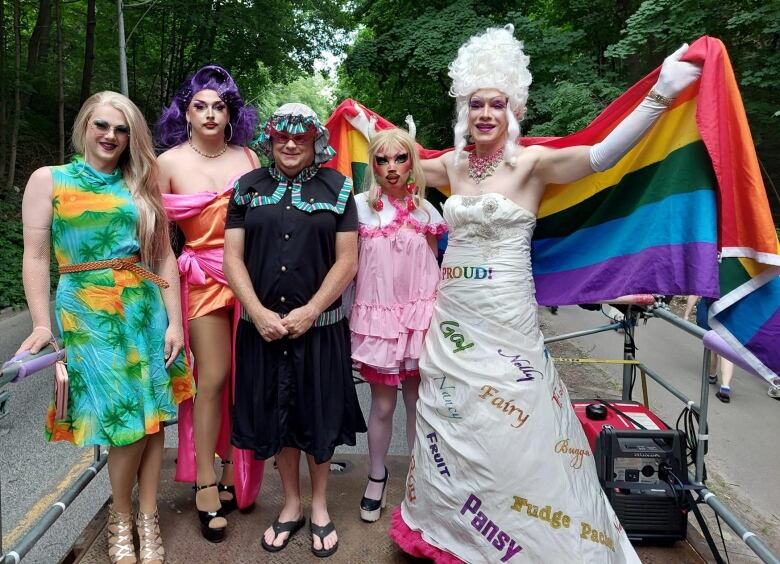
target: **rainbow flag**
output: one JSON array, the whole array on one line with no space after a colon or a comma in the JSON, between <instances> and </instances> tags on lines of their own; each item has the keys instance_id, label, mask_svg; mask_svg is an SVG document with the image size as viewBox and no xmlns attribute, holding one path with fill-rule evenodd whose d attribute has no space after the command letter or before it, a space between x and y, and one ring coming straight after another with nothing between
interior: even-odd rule
<instances>
[{"instance_id":1,"label":"rainbow flag","mask_svg":"<svg viewBox=\"0 0 780 564\"><path fill-rule=\"evenodd\" d=\"M541 305L562 305L605 301L629 294L699 295L718 299L709 310L710 326L761 376L771 381L780 371L780 249L739 91L724 45L717 39L704 36L692 44L684 59L703 64L702 79L682 94L639 143L615 167L569 184L548 186L539 209L532 250L537 299ZM353 178L358 187L367 169L367 141L354 100L344 100L327 122L337 157L328 165ZM657 79L660 67L638 82L614 102L585 129L563 138L523 138L523 145L540 144L554 148L598 143L640 103ZM375 121L378 130L394 126L373 112L359 105L359 109ZM423 158L432 158L445 152L420 149Z\"/></svg>"}]
</instances>

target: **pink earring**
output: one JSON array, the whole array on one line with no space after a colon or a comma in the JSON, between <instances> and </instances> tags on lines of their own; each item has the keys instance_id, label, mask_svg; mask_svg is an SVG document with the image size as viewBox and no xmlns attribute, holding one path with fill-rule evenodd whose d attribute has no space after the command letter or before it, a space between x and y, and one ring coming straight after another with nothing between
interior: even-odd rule
<instances>
[{"instance_id":1,"label":"pink earring","mask_svg":"<svg viewBox=\"0 0 780 564\"><path fill-rule=\"evenodd\" d=\"M383 209L384 205L382 199L382 194L383 194L381 186L378 186L378 190L377 199L374 204L374 207L376 211L380 211Z\"/></svg>"}]
</instances>

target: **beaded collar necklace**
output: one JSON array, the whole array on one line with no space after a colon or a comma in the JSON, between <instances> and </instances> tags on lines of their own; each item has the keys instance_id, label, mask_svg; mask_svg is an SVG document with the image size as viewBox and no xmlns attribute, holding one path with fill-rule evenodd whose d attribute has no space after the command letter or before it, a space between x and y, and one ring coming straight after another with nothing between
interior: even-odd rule
<instances>
[{"instance_id":1,"label":"beaded collar necklace","mask_svg":"<svg viewBox=\"0 0 780 564\"><path fill-rule=\"evenodd\" d=\"M227 150L228 146L227 142L224 143L222 148L216 153L212 154L206 153L197 148L193 143L191 139L188 141L191 148L198 154L202 156L207 158L212 159L216 158L224 154Z\"/></svg>"},{"instance_id":2,"label":"beaded collar necklace","mask_svg":"<svg viewBox=\"0 0 780 564\"><path fill-rule=\"evenodd\" d=\"M504 154L504 149L502 146L497 152L487 155L478 155L475 149L468 156L468 175L476 184L480 184L484 180L493 175L495 171L502 162Z\"/></svg>"}]
</instances>

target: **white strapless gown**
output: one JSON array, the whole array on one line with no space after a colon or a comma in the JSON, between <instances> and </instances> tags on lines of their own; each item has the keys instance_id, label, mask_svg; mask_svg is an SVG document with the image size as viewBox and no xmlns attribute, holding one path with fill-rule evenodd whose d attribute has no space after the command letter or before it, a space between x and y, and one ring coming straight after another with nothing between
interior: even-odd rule
<instances>
[{"instance_id":1,"label":"white strapless gown","mask_svg":"<svg viewBox=\"0 0 780 564\"><path fill-rule=\"evenodd\" d=\"M408 527L421 533L425 541L468 562L601 563L640 562L599 485L592 453L570 403L568 393L545 348L539 326L530 258L530 244L536 217L497 193L476 197L451 196L444 205L444 217L451 229L436 306L420 362L421 381L417 411L416 443L412 455L401 514Z\"/></svg>"}]
</instances>

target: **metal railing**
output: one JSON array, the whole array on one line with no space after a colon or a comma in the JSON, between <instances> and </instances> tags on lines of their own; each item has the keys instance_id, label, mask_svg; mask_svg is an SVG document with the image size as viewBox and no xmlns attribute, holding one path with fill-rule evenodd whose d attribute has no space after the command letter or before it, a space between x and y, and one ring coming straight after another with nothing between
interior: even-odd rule
<instances>
[{"instance_id":1,"label":"metal railing","mask_svg":"<svg viewBox=\"0 0 780 564\"><path fill-rule=\"evenodd\" d=\"M66 489L62 494L43 514L34 525L27 530L10 548L9 552L4 552L3 539L2 506L2 490L0 490L0 564L17 564L28 553L50 528L105 465L107 461L107 453L103 452L99 446L94 446L92 462L81 473ZM0 399L3 409L8 398L7 392L3 390L4 386L16 380L21 366L19 363L13 363L3 369L0 375ZM36 354L30 356L27 360L41 357L53 353L54 349L49 345ZM6 414L4 409L0 413L0 418Z\"/></svg>"},{"instance_id":2,"label":"metal railing","mask_svg":"<svg viewBox=\"0 0 780 564\"><path fill-rule=\"evenodd\" d=\"M704 348L702 362L700 396L698 403L689 397L643 363L634 359L634 330L639 317L652 317L663 320L680 329L702 340L706 331L696 325L673 314L664 303L659 302L645 309L629 306L624 319L604 326L559 335L545 339L546 344L621 329L624 334L622 400L631 401L634 381L634 367L640 371L643 388L645 407L648 403L645 375L649 377L687 406L698 415L698 427L697 438L699 446L696 450L694 475L689 477L693 490L698 497L698 502L705 503L722 519L763 562L774 564L780 564L780 557L772 552L758 535L752 531L709 490L704 486L704 456L708 439L708 410L709 388L708 377L711 353L710 349Z\"/></svg>"}]
</instances>

